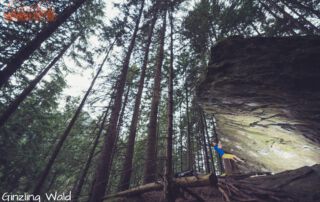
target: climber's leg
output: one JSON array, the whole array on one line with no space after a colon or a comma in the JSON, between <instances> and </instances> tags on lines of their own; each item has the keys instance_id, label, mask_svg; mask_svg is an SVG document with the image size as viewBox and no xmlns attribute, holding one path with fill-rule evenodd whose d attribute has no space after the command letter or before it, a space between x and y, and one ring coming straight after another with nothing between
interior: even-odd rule
<instances>
[{"instance_id":1,"label":"climber's leg","mask_svg":"<svg viewBox=\"0 0 320 202\"><path fill-rule=\"evenodd\" d=\"M231 154L228 154L226 153L221 157L225 159L230 159L235 161L238 162L239 161L240 162L244 162L244 161L235 155Z\"/></svg>"}]
</instances>

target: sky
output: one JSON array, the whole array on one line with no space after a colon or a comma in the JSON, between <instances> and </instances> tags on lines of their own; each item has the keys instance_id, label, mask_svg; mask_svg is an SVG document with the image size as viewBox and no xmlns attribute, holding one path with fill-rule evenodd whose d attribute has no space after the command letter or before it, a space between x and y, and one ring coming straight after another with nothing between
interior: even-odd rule
<instances>
[{"instance_id":1,"label":"sky","mask_svg":"<svg viewBox=\"0 0 320 202\"><path fill-rule=\"evenodd\" d=\"M82 96L88 88L95 73L98 65L100 65L104 56L102 55L98 55L100 56L95 55L95 61L96 61L95 65L96 65L94 69L90 69L84 70L74 63L72 59L68 57L63 58L64 62L68 68L70 68L73 72L74 73L69 73L66 78L67 83L68 87L62 92L66 96L70 95L71 96ZM113 8L113 3L119 3L123 1L121 0L115 0L111 1L109 0L105 0L106 6L106 11L105 12L108 16L105 17L105 19L111 19L117 15L118 13L117 9ZM96 37L90 37L89 40L93 47L99 47L99 42Z\"/></svg>"}]
</instances>

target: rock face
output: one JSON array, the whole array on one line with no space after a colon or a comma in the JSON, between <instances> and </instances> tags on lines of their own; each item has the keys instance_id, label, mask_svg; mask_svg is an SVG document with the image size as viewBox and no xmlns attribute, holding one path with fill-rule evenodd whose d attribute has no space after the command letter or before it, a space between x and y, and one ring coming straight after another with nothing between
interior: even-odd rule
<instances>
[{"instance_id":1,"label":"rock face","mask_svg":"<svg viewBox=\"0 0 320 202\"><path fill-rule=\"evenodd\" d=\"M252 170L278 172L294 169L307 165L312 165L320 162L320 37L254 38L245 39L238 37L233 37L220 42L213 48L206 78L198 88L197 97L199 103L206 113L214 115L217 122L217 130L225 149L245 159L246 163L243 169Z\"/></svg>"}]
</instances>

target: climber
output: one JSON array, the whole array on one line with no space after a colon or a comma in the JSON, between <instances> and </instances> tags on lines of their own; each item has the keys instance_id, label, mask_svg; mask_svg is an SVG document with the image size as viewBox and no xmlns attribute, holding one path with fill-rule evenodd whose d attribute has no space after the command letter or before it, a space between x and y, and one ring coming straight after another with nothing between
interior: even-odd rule
<instances>
[{"instance_id":1,"label":"climber","mask_svg":"<svg viewBox=\"0 0 320 202\"><path fill-rule=\"evenodd\" d=\"M226 159L230 159L235 161L236 162L241 162L243 163L244 161L235 155L226 153L224 151L222 148L222 145L220 141L219 140L218 145L216 142L212 142L211 145L219 155L221 158Z\"/></svg>"}]
</instances>

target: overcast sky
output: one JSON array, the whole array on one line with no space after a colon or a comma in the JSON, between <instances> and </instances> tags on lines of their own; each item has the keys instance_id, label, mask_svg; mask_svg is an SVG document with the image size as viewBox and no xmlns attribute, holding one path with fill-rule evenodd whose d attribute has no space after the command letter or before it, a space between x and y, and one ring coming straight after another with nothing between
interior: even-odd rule
<instances>
[{"instance_id":1,"label":"overcast sky","mask_svg":"<svg viewBox=\"0 0 320 202\"><path fill-rule=\"evenodd\" d=\"M95 55L95 64L95 68L88 68L87 70L83 70L73 62L73 60L67 57L64 57L64 61L68 68L69 68L76 73L70 73L66 78L66 79L68 86L64 91L63 94L65 95L78 96L82 96L88 88L93 77L93 74L95 74L96 67L101 64L104 55L100 55L100 56ZM108 20L111 19L117 15L118 13L117 9L113 8L113 3L119 3L123 1L124 0L105 0L106 4L105 12L108 16L104 18ZM93 47L99 47L99 41L94 37L90 37L89 40Z\"/></svg>"}]
</instances>

